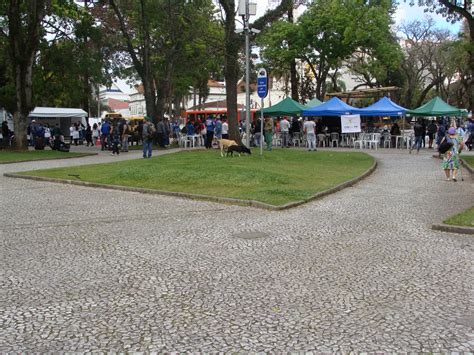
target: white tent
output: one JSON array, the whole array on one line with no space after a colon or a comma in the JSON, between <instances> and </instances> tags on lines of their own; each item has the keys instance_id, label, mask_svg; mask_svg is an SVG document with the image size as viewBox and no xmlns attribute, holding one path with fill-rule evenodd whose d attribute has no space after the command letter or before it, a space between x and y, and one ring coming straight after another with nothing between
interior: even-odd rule
<instances>
[{"instance_id":1,"label":"white tent","mask_svg":"<svg viewBox=\"0 0 474 355\"><path fill-rule=\"evenodd\" d=\"M34 119L39 122L43 124L47 124L52 127L57 124L60 128L61 131L64 136L69 136L70 134L69 128L72 123L79 121L85 126L87 126L87 112L81 109L73 108L40 107L36 107L31 113L30 111L29 117L32 121Z\"/></svg>"},{"instance_id":2,"label":"white tent","mask_svg":"<svg viewBox=\"0 0 474 355\"><path fill-rule=\"evenodd\" d=\"M44 107L36 107L29 115L29 117L34 118L63 118L67 117L78 118L83 118L87 117L87 112L81 109L71 108L66 108Z\"/></svg>"}]
</instances>

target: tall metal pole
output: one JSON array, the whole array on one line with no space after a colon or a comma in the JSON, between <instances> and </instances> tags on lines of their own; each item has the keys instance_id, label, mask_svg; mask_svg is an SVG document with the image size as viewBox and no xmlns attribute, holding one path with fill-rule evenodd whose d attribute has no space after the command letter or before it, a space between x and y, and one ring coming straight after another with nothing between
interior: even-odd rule
<instances>
[{"instance_id":1,"label":"tall metal pole","mask_svg":"<svg viewBox=\"0 0 474 355\"><path fill-rule=\"evenodd\" d=\"M245 85L246 91L246 129L247 145L250 149L250 90L249 86L250 78L250 41L249 37L250 33L249 24L249 0L245 0L245 12L244 27L245 35L246 57L246 87Z\"/></svg>"}]
</instances>

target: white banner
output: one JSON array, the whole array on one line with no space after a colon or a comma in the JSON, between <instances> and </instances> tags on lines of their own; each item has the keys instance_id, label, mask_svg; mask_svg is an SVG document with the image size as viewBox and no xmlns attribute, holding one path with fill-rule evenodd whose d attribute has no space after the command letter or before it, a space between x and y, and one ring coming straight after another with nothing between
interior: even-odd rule
<instances>
[{"instance_id":1,"label":"white banner","mask_svg":"<svg viewBox=\"0 0 474 355\"><path fill-rule=\"evenodd\" d=\"M356 114L358 115L342 115L341 118L341 133L360 133L361 131L361 124L360 115Z\"/></svg>"}]
</instances>

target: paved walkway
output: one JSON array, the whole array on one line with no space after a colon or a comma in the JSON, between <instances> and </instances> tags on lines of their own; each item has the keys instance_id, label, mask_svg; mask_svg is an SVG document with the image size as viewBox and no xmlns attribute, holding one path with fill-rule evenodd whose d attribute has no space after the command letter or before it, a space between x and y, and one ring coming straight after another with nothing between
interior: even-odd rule
<instances>
[{"instance_id":1,"label":"paved walkway","mask_svg":"<svg viewBox=\"0 0 474 355\"><path fill-rule=\"evenodd\" d=\"M119 351L287 351L291 350L340 351L407 351L421 352L474 351L474 238L432 231L430 225L474 204L474 180L455 183L444 181L437 161L428 154L410 155L406 152L378 152L379 167L369 178L352 187L325 198L288 211L275 212L166 197L0 177L0 194L3 208L0 212L0 352ZM0 173L52 166L64 166L139 157L139 152L117 158L103 155L69 160L0 165ZM247 231L265 232L265 236L255 239L242 239L234 235Z\"/></svg>"}]
</instances>

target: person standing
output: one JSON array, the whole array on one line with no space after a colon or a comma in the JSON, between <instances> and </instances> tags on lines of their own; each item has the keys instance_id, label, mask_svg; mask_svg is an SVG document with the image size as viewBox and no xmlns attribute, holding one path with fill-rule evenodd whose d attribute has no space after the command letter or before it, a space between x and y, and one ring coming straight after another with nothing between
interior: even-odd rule
<instances>
[{"instance_id":1,"label":"person standing","mask_svg":"<svg viewBox=\"0 0 474 355\"><path fill-rule=\"evenodd\" d=\"M445 171L446 181L449 181L452 174L452 179L455 183L457 180L457 172L460 167L459 159L459 155L464 145L463 141L456 133L456 128L452 127L448 129L447 134L439 144L446 140L447 142L452 143L452 147L445 153L443 155L442 169Z\"/></svg>"},{"instance_id":2,"label":"person standing","mask_svg":"<svg viewBox=\"0 0 474 355\"><path fill-rule=\"evenodd\" d=\"M164 148L164 141L165 131L164 118L162 118L156 125L156 137L159 147Z\"/></svg>"},{"instance_id":3,"label":"person standing","mask_svg":"<svg viewBox=\"0 0 474 355\"><path fill-rule=\"evenodd\" d=\"M226 119L224 119L222 123L222 139L229 139L228 130L228 124Z\"/></svg>"},{"instance_id":4,"label":"person standing","mask_svg":"<svg viewBox=\"0 0 474 355\"><path fill-rule=\"evenodd\" d=\"M471 151L474 144L474 118L473 120L472 118L468 120L466 128L467 139L465 144L469 151Z\"/></svg>"},{"instance_id":5,"label":"person standing","mask_svg":"<svg viewBox=\"0 0 474 355\"><path fill-rule=\"evenodd\" d=\"M429 149L432 149L434 138L435 135L437 130L437 127L433 120L431 121L427 128L427 132L429 141Z\"/></svg>"},{"instance_id":6,"label":"person standing","mask_svg":"<svg viewBox=\"0 0 474 355\"><path fill-rule=\"evenodd\" d=\"M207 119L205 123L206 129L206 140L205 145L207 149L213 148L212 147L212 143L214 135L215 125L212 115L210 115Z\"/></svg>"},{"instance_id":7,"label":"person standing","mask_svg":"<svg viewBox=\"0 0 474 355\"><path fill-rule=\"evenodd\" d=\"M7 121L3 121L2 124L2 143L4 147L10 146L8 145L10 144L9 137L9 130Z\"/></svg>"},{"instance_id":8,"label":"person standing","mask_svg":"<svg viewBox=\"0 0 474 355\"><path fill-rule=\"evenodd\" d=\"M222 139L222 122L220 118L221 117L218 117L215 123L215 137L218 139Z\"/></svg>"},{"instance_id":9,"label":"person standing","mask_svg":"<svg viewBox=\"0 0 474 355\"><path fill-rule=\"evenodd\" d=\"M425 130L420 122L421 121L417 121L414 127L415 142L414 143L410 149L409 151L410 155L412 151L416 146L417 150L417 154L418 154L422 144L422 139L424 139L425 135Z\"/></svg>"},{"instance_id":10,"label":"person standing","mask_svg":"<svg viewBox=\"0 0 474 355\"><path fill-rule=\"evenodd\" d=\"M88 123L85 133L86 144L88 148L90 144L91 147L95 146L94 145L92 137L92 129L90 125Z\"/></svg>"},{"instance_id":11,"label":"person standing","mask_svg":"<svg viewBox=\"0 0 474 355\"><path fill-rule=\"evenodd\" d=\"M73 125L72 138L74 142L75 146L78 146L78 144L80 137L80 128L77 123Z\"/></svg>"},{"instance_id":12,"label":"person standing","mask_svg":"<svg viewBox=\"0 0 474 355\"><path fill-rule=\"evenodd\" d=\"M103 151L107 148L108 148L109 143L110 131L110 126L108 121L107 120L102 124L101 129L101 150Z\"/></svg>"},{"instance_id":13,"label":"person standing","mask_svg":"<svg viewBox=\"0 0 474 355\"><path fill-rule=\"evenodd\" d=\"M99 138L99 131L97 123L94 123L92 127L92 142L94 147L97 143L97 139Z\"/></svg>"},{"instance_id":14,"label":"person standing","mask_svg":"<svg viewBox=\"0 0 474 355\"><path fill-rule=\"evenodd\" d=\"M117 156L119 155L120 151L119 147L120 143L120 130L119 125L115 122L114 122L112 127L111 140L112 147L112 151L111 155L113 155L117 154Z\"/></svg>"},{"instance_id":15,"label":"person standing","mask_svg":"<svg viewBox=\"0 0 474 355\"><path fill-rule=\"evenodd\" d=\"M269 151L273 150L272 149L273 137L273 121L271 117L265 117L264 122L264 134L265 140L267 147L266 149Z\"/></svg>"},{"instance_id":16,"label":"person standing","mask_svg":"<svg viewBox=\"0 0 474 355\"><path fill-rule=\"evenodd\" d=\"M121 135L122 149L121 147L122 152L128 152L129 141L130 131L130 127L126 120L123 120L123 121L120 127L121 128L120 131Z\"/></svg>"},{"instance_id":17,"label":"person standing","mask_svg":"<svg viewBox=\"0 0 474 355\"><path fill-rule=\"evenodd\" d=\"M308 145L308 151L316 151L316 125L312 118L310 117L304 124L304 133L306 134L306 138Z\"/></svg>"},{"instance_id":18,"label":"person standing","mask_svg":"<svg viewBox=\"0 0 474 355\"><path fill-rule=\"evenodd\" d=\"M445 137L446 135L446 128L443 122L441 120L438 125L437 135L437 139L436 143L438 147L440 147L439 146ZM439 155L439 158L441 158L441 152Z\"/></svg>"},{"instance_id":19,"label":"person standing","mask_svg":"<svg viewBox=\"0 0 474 355\"><path fill-rule=\"evenodd\" d=\"M254 139L254 143L256 147L260 147L261 143L262 145L261 128L262 123L259 117L254 122L252 131Z\"/></svg>"},{"instance_id":20,"label":"person standing","mask_svg":"<svg viewBox=\"0 0 474 355\"><path fill-rule=\"evenodd\" d=\"M282 117L284 118L280 121L280 131L282 142L282 148L286 147L289 148L289 138L290 124L286 117Z\"/></svg>"},{"instance_id":21,"label":"person standing","mask_svg":"<svg viewBox=\"0 0 474 355\"><path fill-rule=\"evenodd\" d=\"M151 158L152 154L152 146L156 131L156 129L150 118L147 116L145 116L146 121L143 125L142 133L143 149L143 158Z\"/></svg>"}]
</instances>

